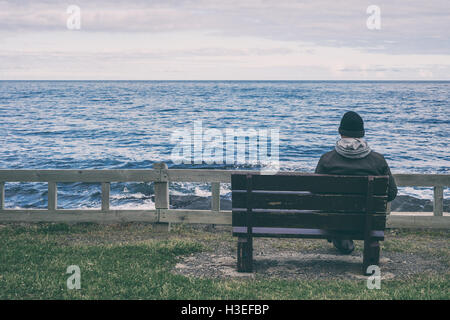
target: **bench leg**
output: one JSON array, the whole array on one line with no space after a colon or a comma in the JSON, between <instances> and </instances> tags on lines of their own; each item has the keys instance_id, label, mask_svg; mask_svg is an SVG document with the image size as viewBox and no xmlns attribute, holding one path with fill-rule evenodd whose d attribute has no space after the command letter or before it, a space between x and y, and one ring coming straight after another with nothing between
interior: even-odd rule
<instances>
[{"instance_id":1,"label":"bench leg","mask_svg":"<svg viewBox=\"0 0 450 320\"><path fill-rule=\"evenodd\" d=\"M252 272L253 268L253 250L252 241L253 243L252 237L239 237L238 239L237 252L237 271L240 272Z\"/></svg>"},{"instance_id":2,"label":"bench leg","mask_svg":"<svg viewBox=\"0 0 450 320\"><path fill-rule=\"evenodd\" d=\"M380 251L379 241L367 240L365 240L364 243L363 264L363 274L365 275L369 275L367 272L367 268L371 265L379 265Z\"/></svg>"}]
</instances>

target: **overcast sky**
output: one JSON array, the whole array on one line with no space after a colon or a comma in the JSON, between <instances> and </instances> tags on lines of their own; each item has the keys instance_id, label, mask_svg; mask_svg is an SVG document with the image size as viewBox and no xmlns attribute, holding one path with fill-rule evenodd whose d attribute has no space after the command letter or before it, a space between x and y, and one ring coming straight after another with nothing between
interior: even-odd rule
<instances>
[{"instance_id":1,"label":"overcast sky","mask_svg":"<svg viewBox=\"0 0 450 320\"><path fill-rule=\"evenodd\" d=\"M342 1L334 0L237 0L168 0L84 1L78 0L62 1L0 0L0 79L75 79L222 80L306 80L310 79L339 80L378 80L450 80L450 0L405 0L401 1L357 0ZM72 15L66 11L70 4L81 8L81 29L71 31L67 26L67 21ZM371 4L380 7L380 29L369 30L366 23L370 15L366 11Z\"/></svg>"}]
</instances>

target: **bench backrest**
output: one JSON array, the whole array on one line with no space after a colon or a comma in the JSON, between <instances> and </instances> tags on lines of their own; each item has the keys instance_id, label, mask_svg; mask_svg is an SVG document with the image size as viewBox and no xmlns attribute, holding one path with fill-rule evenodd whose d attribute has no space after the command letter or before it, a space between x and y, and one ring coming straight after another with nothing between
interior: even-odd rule
<instances>
[{"instance_id":1,"label":"bench backrest","mask_svg":"<svg viewBox=\"0 0 450 320\"><path fill-rule=\"evenodd\" d=\"M307 237L309 232L312 237L327 237L331 235L323 230L351 236L355 239L364 239L366 231L380 231L385 230L388 183L388 176L345 176L293 173L280 173L275 175L245 174L232 174L232 222L234 235L238 235L243 232L251 233L255 236L272 236L277 233L281 236L302 236ZM301 231L293 232L296 228ZM267 234L263 232L271 229ZM284 230L288 228L293 230Z\"/></svg>"}]
</instances>

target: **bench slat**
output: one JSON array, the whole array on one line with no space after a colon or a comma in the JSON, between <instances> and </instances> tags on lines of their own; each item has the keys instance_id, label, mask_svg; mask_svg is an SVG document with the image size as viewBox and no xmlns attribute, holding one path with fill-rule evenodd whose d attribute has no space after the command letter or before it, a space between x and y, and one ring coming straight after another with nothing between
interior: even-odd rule
<instances>
[{"instance_id":1,"label":"bench slat","mask_svg":"<svg viewBox=\"0 0 450 320\"><path fill-rule=\"evenodd\" d=\"M279 173L276 175L252 175L253 190L292 191L304 191L328 193L347 194L360 194L362 195L367 193L367 177L363 176L335 176L327 175L296 173L288 172L290 173ZM379 176L374 178L374 195L386 195L388 184L388 177L384 176ZM242 174L232 174L232 186L233 190L246 190L246 175Z\"/></svg>"},{"instance_id":2,"label":"bench slat","mask_svg":"<svg viewBox=\"0 0 450 320\"><path fill-rule=\"evenodd\" d=\"M247 226L247 218L250 218L250 224L254 227L301 228L307 228L333 230L360 231L364 229L365 223L365 215L359 214L350 214L346 213L341 214L327 213L306 212L301 214L295 213L261 212L254 212L247 217L246 212L233 210L232 215L232 226ZM373 229L380 230L385 230L386 219L386 215L372 215Z\"/></svg>"},{"instance_id":3,"label":"bench slat","mask_svg":"<svg viewBox=\"0 0 450 320\"><path fill-rule=\"evenodd\" d=\"M335 195L325 194L295 193L290 192L282 193L260 192L252 192L252 197L251 202L252 208L258 209L294 209L315 210L340 211L349 212L360 212L365 211L366 203L366 196L360 195ZM247 193L232 191L232 208L247 208ZM386 212L387 196L378 196L373 198L373 212Z\"/></svg>"},{"instance_id":4,"label":"bench slat","mask_svg":"<svg viewBox=\"0 0 450 320\"><path fill-rule=\"evenodd\" d=\"M253 227L252 234L253 237L267 237L290 238L301 238L330 239L328 238L337 239L343 239L364 240L364 232L342 232L322 229L300 228L287 228ZM239 237L247 234L247 227L242 227L236 226L232 228L233 236ZM372 239L378 241L384 241L384 230L372 230L371 235Z\"/></svg>"}]
</instances>

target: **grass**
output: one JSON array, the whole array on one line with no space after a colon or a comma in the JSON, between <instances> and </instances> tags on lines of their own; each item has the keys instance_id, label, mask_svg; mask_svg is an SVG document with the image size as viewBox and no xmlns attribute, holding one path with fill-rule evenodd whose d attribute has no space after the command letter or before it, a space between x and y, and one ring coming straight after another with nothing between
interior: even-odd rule
<instances>
[{"instance_id":1,"label":"grass","mask_svg":"<svg viewBox=\"0 0 450 320\"><path fill-rule=\"evenodd\" d=\"M291 281L275 279L240 279L234 280L200 279L173 274L171 270L181 255L187 255L204 250L210 250L208 244L212 241L234 241L226 234L217 234L199 231L191 228L179 227L169 234L154 234L149 226L135 224L111 226L88 224L67 225L63 224L37 224L33 225L0 225L0 299L449 299L450 275L423 274L400 280L382 280L381 290L371 290L367 289L365 280L301 280ZM386 240L384 250L424 250L428 238L449 238L444 234L406 232L396 239ZM81 270L81 290L68 290L66 282L70 274L66 274L66 268L71 265L78 265ZM438 252L448 255L448 251L439 247ZM419 238L418 243L410 244L412 238ZM280 248L286 247L287 243L280 242Z\"/></svg>"}]
</instances>

